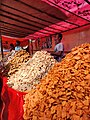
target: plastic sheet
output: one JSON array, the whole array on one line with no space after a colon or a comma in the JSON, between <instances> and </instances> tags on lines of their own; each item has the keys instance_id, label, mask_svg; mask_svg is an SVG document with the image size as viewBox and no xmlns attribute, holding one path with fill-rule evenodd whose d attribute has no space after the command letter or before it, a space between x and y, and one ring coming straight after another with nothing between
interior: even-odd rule
<instances>
[{"instance_id":1,"label":"plastic sheet","mask_svg":"<svg viewBox=\"0 0 90 120\"><path fill-rule=\"evenodd\" d=\"M24 113L23 108L23 104L24 100L23 102L23 96L27 93L17 91L12 89L13 88L8 87L7 83L6 85L7 79L5 78L3 78L3 82L2 95L3 105L2 116L2 120L23 120L23 111Z\"/></svg>"}]
</instances>

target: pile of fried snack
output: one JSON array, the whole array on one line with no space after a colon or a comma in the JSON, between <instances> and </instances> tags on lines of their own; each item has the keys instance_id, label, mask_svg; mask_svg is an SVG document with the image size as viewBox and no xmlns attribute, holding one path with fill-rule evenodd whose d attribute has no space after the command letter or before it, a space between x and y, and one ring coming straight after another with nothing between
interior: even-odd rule
<instances>
[{"instance_id":1,"label":"pile of fried snack","mask_svg":"<svg viewBox=\"0 0 90 120\"><path fill-rule=\"evenodd\" d=\"M9 87L11 87L16 90L22 91L31 90L31 89L36 87L34 86L39 83L42 78L47 74L50 69L55 63L56 62L54 58L46 51L38 51L33 55L34 56L30 59L24 64L20 68L15 74L11 75L9 79L8 80L7 85L8 83ZM14 63L14 60L10 61L13 63ZM18 60L21 61L23 59ZM19 64L16 66L18 67ZM20 63L18 61L16 62ZM14 64L13 65L14 67Z\"/></svg>"},{"instance_id":2,"label":"pile of fried snack","mask_svg":"<svg viewBox=\"0 0 90 120\"><path fill-rule=\"evenodd\" d=\"M47 76L42 79L40 83L36 87L36 89L33 89L26 94L24 100L24 107L23 105L24 110L24 114L23 116L25 120L90 120L90 44L88 43L86 43L74 48L69 54L67 54L65 58L60 63L56 63L52 69L48 72Z\"/></svg>"},{"instance_id":3,"label":"pile of fried snack","mask_svg":"<svg viewBox=\"0 0 90 120\"><path fill-rule=\"evenodd\" d=\"M24 50L19 50L21 51L16 52L12 59L9 61L10 69L8 73L9 77L17 71L19 70L23 63L26 63L30 58L30 57L29 53Z\"/></svg>"}]
</instances>

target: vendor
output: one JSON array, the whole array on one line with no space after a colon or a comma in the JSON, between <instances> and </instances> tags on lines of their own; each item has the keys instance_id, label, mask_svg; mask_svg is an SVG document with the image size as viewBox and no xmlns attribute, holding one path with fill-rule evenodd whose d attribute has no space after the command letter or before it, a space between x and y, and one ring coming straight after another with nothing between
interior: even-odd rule
<instances>
[{"instance_id":1,"label":"vendor","mask_svg":"<svg viewBox=\"0 0 90 120\"><path fill-rule=\"evenodd\" d=\"M60 33L58 33L57 36L56 41L57 39L57 43L54 49L54 51L55 52L51 53L58 62L61 61L64 56L64 46L62 42L61 43L62 38L62 34Z\"/></svg>"},{"instance_id":2,"label":"vendor","mask_svg":"<svg viewBox=\"0 0 90 120\"><path fill-rule=\"evenodd\" d=\"M10 52L13 50L15 50L14 44L12 42L10 45Z\"/></svg>"},{"instance_id":3,"label":"vendor","mask_svg":"<svg viewBox=\"0 0 90 120\"><path fill-rule=\"evenodd\" d=\"M16 43L15 51L18 51L22 49L20 46L20 41L17 40Z\"/></svg>"}]
</instances>

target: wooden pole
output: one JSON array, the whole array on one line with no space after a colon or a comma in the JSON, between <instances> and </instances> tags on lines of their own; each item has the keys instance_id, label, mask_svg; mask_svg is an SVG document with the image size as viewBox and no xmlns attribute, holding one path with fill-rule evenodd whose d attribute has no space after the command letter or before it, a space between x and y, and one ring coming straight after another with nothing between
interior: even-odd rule
<instances>
[{"instance_id":1,"label":"wooden pole","mask_svg":"<svg viewBox=\"0 0 90 120\"><path fill-rule=\"evenodd\" d=\"M0 30L0 37L1 45L1 49L2 59L4 57L3 53L3 49L2 40L1 29ZM0 9L1 7L2 0L0 0ZM0 25L1 27L1 23ZM0 19L1 19L1 18L0 17Z\"/></svg>"},{"instance_id":2,"label":"wooden pole","mask_svg":"<svg viewBox=\"0 0 90 120\"><path fill-rule=\"evenodd\" d=\"M31 41L32 53L33 56L33 42Z\"/></svg>"},{"instance_id":3,"label":"wooden pole","mask_svg":"<svg viewBox=\"0 0 90 120\"><path fill-rule=\"evenodd\" d=\"M1 33L0 31L0 35L1 45L1 49L2 59L4 56L3 52L3 48L2 39Z\"/></svg>"}]
</instances>

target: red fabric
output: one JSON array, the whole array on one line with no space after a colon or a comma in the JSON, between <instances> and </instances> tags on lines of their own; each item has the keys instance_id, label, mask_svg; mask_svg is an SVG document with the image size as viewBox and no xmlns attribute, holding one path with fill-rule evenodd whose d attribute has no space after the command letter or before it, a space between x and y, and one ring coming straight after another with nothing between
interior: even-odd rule
<instances>
[{"instance_id":1,"label":"red fabric","mask_svg":"<svg viewBox=\"0 0 90 120\"><path fill-rule=\"evenodd\" d=\"M16 43L16 40L18 40L22 43L20 45L21 47L29 45L28 44L28 39L22 38L14 38L3 36L2 35L2 40L3 46L4 48L9 49L10 48L10 44L13 43L15 47Z\"/></svg>"},{"instance_id":2,"label":"red fabric","mask_svg":"<svg viewBox=\"0 0 90 120\"><path fill-rule=\"evenodd\" d=\"M2 74L0 72L0 120L1 120L1 116L2 106L1 94L2 88Z\"/></svg>"},{"instance_id":3,"label":"red fabric","mask_svg":"<svg viewBox=\"0 0 90 120\"><path fill-rule=\"evenodd\" d=\"M23 96L27 93L17 91L9 87L8 86L6 83L7 79L5 78L3 78L3 86L2 93L3 105L2 120L23 120L23 103L24 101L23 100Z\"/></svg>"}]
</instances>

